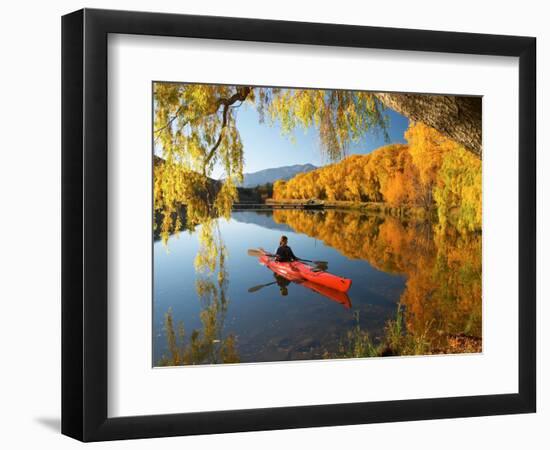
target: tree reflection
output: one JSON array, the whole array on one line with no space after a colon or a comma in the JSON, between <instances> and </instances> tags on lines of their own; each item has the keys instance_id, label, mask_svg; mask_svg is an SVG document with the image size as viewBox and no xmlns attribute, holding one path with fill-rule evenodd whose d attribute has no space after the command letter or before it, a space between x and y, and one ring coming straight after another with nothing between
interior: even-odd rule
<instances>
[{"instance_id":1,"label":"tree reflection","mask_svg":"<svg viewBox=\"0 0 550 450\"><path fill-rule=\"evenodd\" d=\"M165 331L167 340L168 354L163 356L159 362L160 366L171 366L201 364L235 363L240 361L236 348L236 339L234 335L224 335L224 324L229 301L226 294L228 278L225 266L227 251L222 239L216 219L210 220L201 225L199 232L199 239L202 244L195 259L195 268L198 275L195 285L196 291L201 304L200 318L202 326L200 330L194 329L188 339L182 322L174 323L173 315L170 309L165 315Z\"/></svg>"},{"instance_id":2,"label":"tree reflection","mask_svg":"<svg viewBox=\"0 0 550 450\"><path fill-rule=\"evenodd\" d=\"M378 351L388 354L419 354L481 351L482 322L481 315L481 233L461 233L448 225L444 227L428 222L403 221L393 217L381 217L331 210L322 213L306 214L302 211L290 210L276 210L273 214L275 222L286 224L298 232L320 240L349 258L366 260L374 267L386 272L403 274L407 276L406 287L400 298L397 318L386 325L386 340Z\"/></svg>"}]
</instances>

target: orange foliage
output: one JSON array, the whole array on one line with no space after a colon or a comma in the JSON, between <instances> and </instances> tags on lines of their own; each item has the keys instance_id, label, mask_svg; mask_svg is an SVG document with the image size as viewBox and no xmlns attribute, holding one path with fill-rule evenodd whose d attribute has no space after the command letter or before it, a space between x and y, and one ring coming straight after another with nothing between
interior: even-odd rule
<instances>
[{"instance_id":1,"label":"orange foliage","mask_svg":"<svg viewBox=\"0 0 550 450\"><path fill-rule=\"evenodd\" d=\"M279 181L274 184L273 196L275 200L315 198L330 201L375 202L384 202L394 207L421 207L427 210L437 210L439 222L445 226L449 221L462 231L473 231L481 229L481 161L458 144L444 136L436 130L421 123L411 123L405 135L409 145L395 144L382 147L366 155L351 155L341 161L304 174L300 174L286 182Z\"/></svg>"},{"instance_id":2,"label":"orange foliage","mask_svg":"<svg viewBox=\"0 0 550 450\"><path fill-rule=\"evenodd\" d=\"M481 235L477 233L459 233L451 227L443 228L428 222L403 222L394 217L383 218L354 213L329 210L322 213L306 214L302 211L290 210L275 210L273 214L275 222L288 224L295 231L323 241L327 245L334 248L349 258L366 260L374 267L386 272L403 274L407 277L406 288L399 299L405 310L405 322L409 333L414 336L423 336L429 340L432 353L452 352L452 343L465 336L476 341L481 339Z\"/></svg>"}]
</instances>

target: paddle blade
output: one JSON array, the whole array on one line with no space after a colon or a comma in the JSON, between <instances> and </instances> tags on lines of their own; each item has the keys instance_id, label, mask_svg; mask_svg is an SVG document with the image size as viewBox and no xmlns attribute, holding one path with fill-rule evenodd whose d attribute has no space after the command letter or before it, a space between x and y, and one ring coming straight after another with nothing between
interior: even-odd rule
<instances>
[{"instance_id":1,"label":"paddle blade","mask_svg":"<svg viewBox=\"0 0 550 450\"><path fill-rule=\"evenodd\" d=\"M249 293L253 293L258 291L264 287L264 285L259 285L251 287L248 290Z\"/></svg>"},{"instance_id":2,"label":"paddle blade","mask_svg":"<svg viewBox=\"0 0 550 450\"><path fill-rule=\"evenodd\" d=\"M258 249L248 249L247 253L249 256L258 257L262 256L265 253Z\"/></svg>"},{"instance_id":3,"label":"paddle blade","mask_svg":"<svg viewBox=\"0 0 550 450\"><path fill-rule=\"evenodd\" d=\"M258 291L264 287L272 285L276 283L277 282L271 282L271 283L254 286L248 289L248 292L251 293L256 292Z\"/></svg>"}]
</instances>

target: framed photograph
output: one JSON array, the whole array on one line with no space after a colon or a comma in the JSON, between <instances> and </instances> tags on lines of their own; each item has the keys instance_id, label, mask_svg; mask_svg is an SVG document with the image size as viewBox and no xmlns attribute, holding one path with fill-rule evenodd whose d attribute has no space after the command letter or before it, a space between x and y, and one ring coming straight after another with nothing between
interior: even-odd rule
<instances>
[{"instance_id":1,"label":"framed photograph","mask_svg":"<svg viewBox=\"0 0 550 450\"><path fill-rule=\"evenodd\" d=\"M62 26L62 273L62 433L83 441L92 441L536 412L536 296L535 273L536 171L536 38L230 18L84 9L63 17Z\"/></svg>"}]
</instances>

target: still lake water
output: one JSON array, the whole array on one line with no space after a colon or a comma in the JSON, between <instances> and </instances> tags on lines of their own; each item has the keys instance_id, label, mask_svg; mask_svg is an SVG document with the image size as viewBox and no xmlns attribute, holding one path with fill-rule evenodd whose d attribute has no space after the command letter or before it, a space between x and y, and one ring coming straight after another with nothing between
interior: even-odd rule
<instances>
[{"instance_id":1,"label":"still lake water","mask_svg":"<svg viewBox=\"0 0 550 450\"><path fill-rule=\"evenodd\" d=\"M430 226L407 223L394 218L381 218L361 215L354 212L293 210L289 211L234 211L230 220L218 219L219 230L227 251L225 266L226 278L222 288L215 278L195 270L194 259L199 249L198 228L194 232L184 231L171 237L166 244L154 241L153 363L157 366L163 357L167 357L170 350L165 321L166 313L170 311L174 325L182 324L187 342L191 336L208 335L204 328L215 329L214 335L208 334L214 346L231 336L239 362L257 362L319 359L334 353L347 333L359 324L375 343L382 338L387 321L395 318L398 303L405 301L411 311L418 307L415 299L429 291L431 304L415 315L437 333L481 333L476 327L481 315L481 285L477 286L478 267L455 276L451 261L441 266L441 244L434 239ZM348 295L351 306L340 303L298 284L290 283L285 290L275 283L253 292L248 291L251 287L275 282L274 274L247 253L247 249L261 247L274 252L283 233L288 236L290 245L297 257L329 261L329 272L354 280ZM472 243L446 240L444 247L446 255L454 255L456 250ZM205 354L198 355L194 363L215 363L208 355L211 349L203 350ZM439 275L443 275L446 285L441 293L437 286ZM471 262L458 260L458 266L471 267ZM447 313L457 308L461 311L459 315Z\"/></svg>"}]
</instances>

